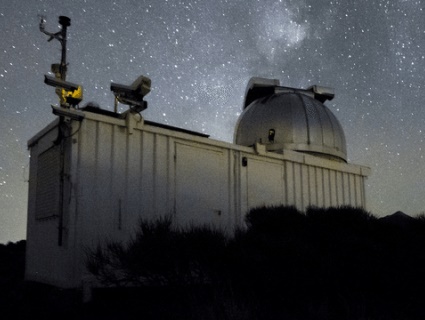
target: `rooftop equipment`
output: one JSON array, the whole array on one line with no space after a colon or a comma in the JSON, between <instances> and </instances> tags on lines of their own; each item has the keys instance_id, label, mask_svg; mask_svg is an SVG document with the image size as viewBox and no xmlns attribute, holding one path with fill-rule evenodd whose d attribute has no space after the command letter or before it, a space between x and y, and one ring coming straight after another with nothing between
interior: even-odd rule
<instances>
[{"instance_id":1,"label":"rooftop equipment","mask_svg":"<svg viewBox=\"0 0 425 320\"><path fill-rule=\"evenodd\" d=\"M60 64L51 64L51 72L55 75L54 77L45 75L45 84L56 87L55 91L59 98L60 106L64 108L76 107L83 100L83 89L81 85L66 82L67 68L66 56L67 48L66 46L67 42L67 28L71 25L70 18L63 16L59 16L59 23L61 26L61 30L55 33L47 32L45 29L45 20L44 16L41 16L41 20L39 26L40 31L49 36L49 42L56 38L61 44L61 60Z\"/></svg>"},{"instance_id":2,"label":"rooftop equipment","mask_svg":"<svg viewBox=\"0 0 425 320\"><path fill-rule=\"evenodd\" d=\"M147 108L147 103L143 98L151 91L151 79L142 75L141 75L130 85L126 85L114 83L111 83L111 91L114 93L115 97L114 111L117 112L117 102L128 105L130 106L130 110L133 112L139 113Z\"/></svg>"}]
</instances>

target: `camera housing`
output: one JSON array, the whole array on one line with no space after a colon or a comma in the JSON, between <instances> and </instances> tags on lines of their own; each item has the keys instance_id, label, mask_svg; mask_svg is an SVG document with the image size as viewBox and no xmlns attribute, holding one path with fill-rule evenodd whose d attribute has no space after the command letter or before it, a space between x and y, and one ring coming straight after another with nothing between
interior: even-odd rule
<instances>
[{"instance_id":1,"label":"camera housing","mask_svg":"<svg viewBox=\"0 0 425 320\"><path fill-rule=\"evenodd\" d=\"M58 116L62 117L66 117L72 120L81 121L85 118L85 114L81 111L70 108L64 108L52 105L51 104L52 109L52 113Z\"/></svg>"},{"instance_id":2,"label":"camera housing","mask_svg":"<svg viewBox=\"0 0 425 320\"><path fill-rule=\"evenodd\" d=\"M77 90L80 86L77 84L72 83L67 81L61 80L60 78L52 77L54 76L45 75L45 78L44 83L51 86L55 87L59 87L64 89L68 91L73 91Z\"/></svg>"},{"instance_id":3,"label":"camera housing","mask_svg":"<svg viewBox=\"0 0 425 320\"><path fill-rule=\"evenodd\" d=\"M112 83L110 89L114 94L117 101L123 104L129 105L131 111L137 112L141 112L147 108L147 103L144 99L144 96L150 92L151 88L151 79L142 75L135 80L131 85L127 85Z\"/></svg>"}]
</instances>

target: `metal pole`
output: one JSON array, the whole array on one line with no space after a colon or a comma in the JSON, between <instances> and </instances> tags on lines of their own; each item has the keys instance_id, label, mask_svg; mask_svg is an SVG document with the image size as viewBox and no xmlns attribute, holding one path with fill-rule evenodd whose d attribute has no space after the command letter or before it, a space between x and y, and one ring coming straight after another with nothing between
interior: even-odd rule
<instances>
[{"instance_id":1,"label":"metal pole","mask_svg":"<svg viewBox=\"0 0 425 320\"><path fill-rule=\"evenodd\" d=\"M62 27L61 32L61 36L59 40L61 43L62 50L61 57L61 62L60 69L61 79L65 81L66 80L67 66L66 60L67 42L67 27L71 25L70 20L71 19L65 16L60 16L59 19L59 23Z\"/></svg>"},{"instance_id":2,"label":"metal pole","mask_svg":"<svg viewBox=\"0 0 425 320\"><path fill-rule=\"evenodd\" d=\"M59 23L61 26L61 31L54 33L49 32L45 30L45 20L42 15L39 27L40 31L49 36L48 42L54 39L58 40L61 44L61 62L59 68L60 79L66 81L67 64L66 60L67 42L67 29L71 24L71 19L65 16L59 16ZM52 65L52 67L54 66L56 65ZM58 71L54 71L55 73Z\"/></svg>"}]
</instances>

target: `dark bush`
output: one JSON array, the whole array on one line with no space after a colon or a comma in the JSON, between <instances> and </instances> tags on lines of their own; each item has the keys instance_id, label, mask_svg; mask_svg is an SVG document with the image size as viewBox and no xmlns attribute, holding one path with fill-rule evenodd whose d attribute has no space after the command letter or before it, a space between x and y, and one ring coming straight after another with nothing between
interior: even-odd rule
<instances>
[{"instance_id":1,"label":"dark bush","mask_svg":"<svg viewBox=\"0 0 425 320\"><path fill-rule=\"evenodd\" d=\"M87 305L81 305L80 293L23 282L25 250L25 241L0 246L0 304L5 318L25 318L29 317L75 319L111 318L132 319L137 315L145 319L170 318L199 319L367 319L375 320L425 319L425 215L414 218L398 213L386 218L378 219L364 210L348 207L323 209L309 208L303 213L292 207L255 208L246 217L247 227L236 231L231 238L219 230L207 226L182 228L174 227L171 218L162 218L155 221L141 221L137 234L127 243L109 241L93 250L87 250L87 266L89 271L108 287L114 287L117 291L95 291L96 300Z\"/></svg>"},{"instance_id":2,"label":"dark bush","mask_svg":"<svg viewBox=\"0 0 425 320\"><path fill-rule=\"evenodd\" d=\"M108 242L105 247L99 246L93 251L87 250L87 269L105 285L125 286L130 285L181 285L210 283L215 274L219 272L225 251L226 237L222 232L213 228L203 227L191 227L184 229L175 229L170 218L162 218L156 221L141 221L139 231L131 241L126 244L119 242Z\"/></svg>"},{"instance_id":3,"label":"dark bush","mask_svg":"<svg viewBox=\"0 0 425 320\"><path fill-rule=\"evenodd\" d=\"M186 297L186 305L201 314L208 314L210 319L411 319L422 319L425 315L422 301L425 297L425 219L421 217L408 219L401 215L402 223L394 223L387 219L378 219L362 209L348 207L321 209L309 207L304 214L293 207L274 207L270 208L256 208L246 215L247 228L236 231L233 237L228 238L220 231L206 227L194 227L183 229L172 228L172 220L162 219L156 222L142 222L138 234L128 244L110 243L105 247L99 247L89 255L88 269L106 284L122 285L127 284L151 285L186 288L189 293L197 286L203 287L197 296ZM187 318L194 313L184 313Z\"/></svg>"}]
</instances>

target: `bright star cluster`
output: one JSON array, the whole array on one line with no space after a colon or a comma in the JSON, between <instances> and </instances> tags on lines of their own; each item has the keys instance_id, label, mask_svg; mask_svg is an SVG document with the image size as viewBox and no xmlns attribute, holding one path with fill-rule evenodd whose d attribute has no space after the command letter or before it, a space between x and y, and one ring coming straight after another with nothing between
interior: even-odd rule
<instances>
[{"instance_id":1,"label":"bright star cluster","mask_svg":"<svg viewBox=\"0 0 425 320\"><path fill-rule=\"evenodd\" d=\"M38 30L39 14L46 17L46 31L59 32L58 15L71 17L68 43L69 81L82 84L84 88L84 104L92 101L109 110L113 110L113 96L109 89L111 81L128 84L142 74L152 78L152 91L146 98L150 107L142 113L146 119L207 133L214 139L232 141L233 129L241 109L246 83L253 76L279 79L282 85L305 88L314 84L335 87L336 98L327 104L340 121L346 133L349 161L371 167L372 174L367 181L367 207L373 214L384 215L400 210L412 215L425 211L425 158L425 112L423 108L425 80L425 14L423 1L387 0L359 0L353 1L331 0L125 0L119 1L85 0L62 1L46 0L26 0L0 3L0 26L3 34L0 49L0 242L15 241L25 238L28 167L29 157L26 141L54 119L49 106L58 102L53 89L43 84L43 74L49 73L51 64L60 61L60 44L56 41L47 42L47 37Z\"/></svg>"}]
</instances>

